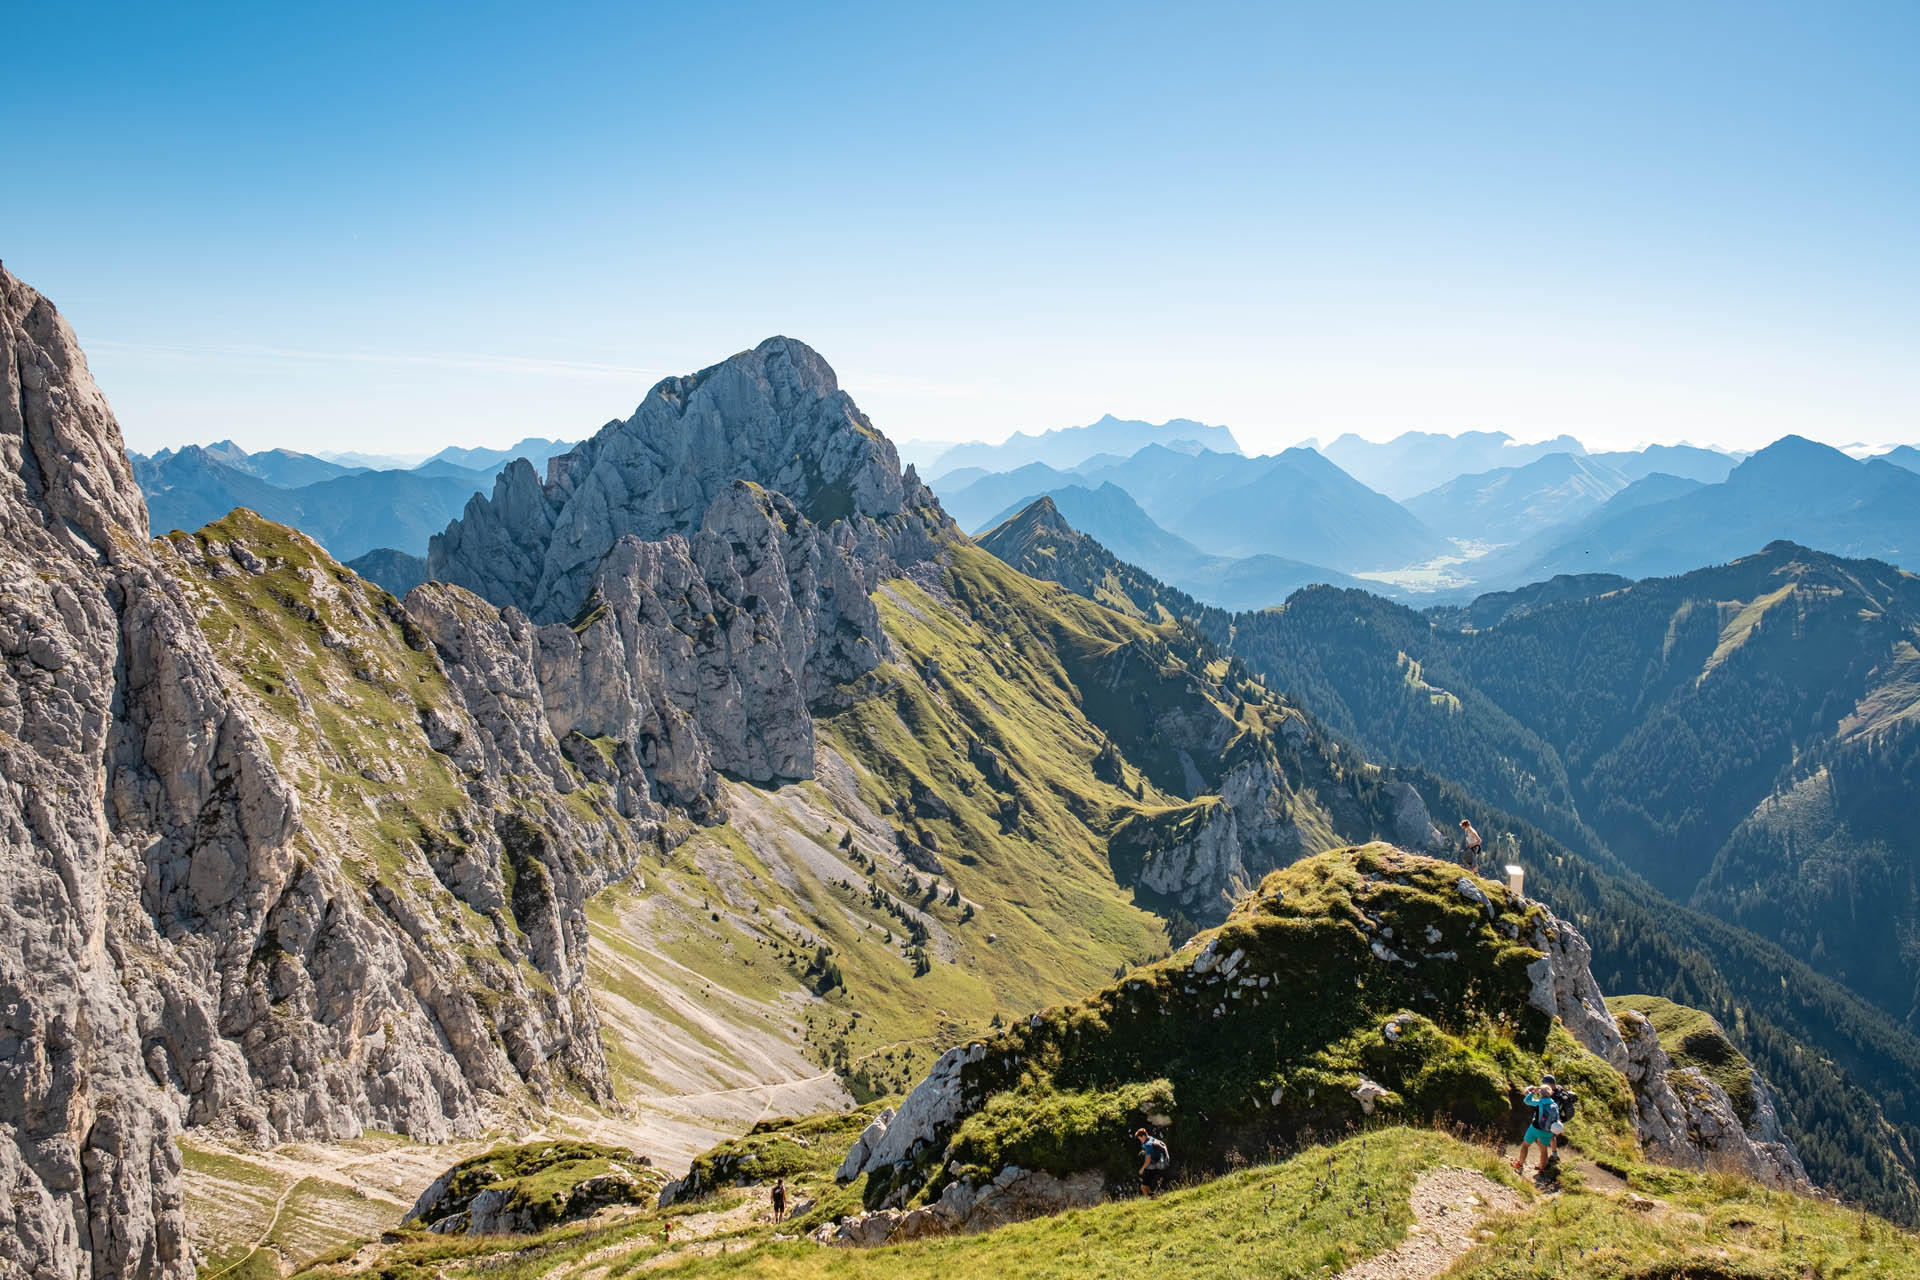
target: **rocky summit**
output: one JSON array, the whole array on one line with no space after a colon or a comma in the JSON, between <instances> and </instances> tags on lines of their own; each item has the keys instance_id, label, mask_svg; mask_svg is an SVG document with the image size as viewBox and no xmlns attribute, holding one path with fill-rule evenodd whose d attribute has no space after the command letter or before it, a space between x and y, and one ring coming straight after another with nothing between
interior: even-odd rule
<instances>
[{"instance_id":1,"label":"rocky summit","mask_svg":"<svg viewBox=\"0 0 1920 1280\"><path fill-rule=\"evenodd\" d=\"M580 606L602 561L622 538L730 541L740 532L727 512L712 524L716 502L739 481L781 493L815 525L847 524L846 533L865 550L892 543L902 563L928 551L904 517L937 509L910 467L903 476L895 449L855 406L824 359L802 342L777 336L720 364L657 384L627 421L613 423L570 452L549 460L545 483L523 459L501 472L490 500L479 498L430 545L431 576L467 587L498 604L516 606L540 622L565 620ZM700 567L720 571L709 550Z\"/></svg>"},{"instance_id":2,"label":"rocky summit","mask_svg":"<svg viewBox=\"0 0 1920 1280\"><path fill-rule=\"evenodd\" d=\"M1589 945L1570 921L1453 865L1379 844L1321 854L1270 875L1218 930L1084 1001L1038 1012L999 1034L950 1049L895 1110L877 1117L850 1147L837 1175L843 1182L862 1177L871 1214L822 1234L829 1243L866 1243L972 1228L984 1202L1034 1201L1044 1213L1093 1201L1132 1176L1126 1150L1112 1136L1149 1123L1181 1149L1186 1168L1225 1170L1235 1154L1296 1144L1306 1132L1344 1132L1371 1118L1472 1128L1504 1126L1520 1093L1548 1067L1583 1097L1577 1126L1590 1147L1626 1138L1672 1163L1734 1168L1776 1188L1810 1189L1796 1153L1782 1140L1766 1083L1752 1076L1742 1082L1759 1100L1743 1124L1723 1087L1697 1072L1680 1079L1648 1018L1629 1009L1615 1022L1591 974Z\"/></svg>"}]
</instances>

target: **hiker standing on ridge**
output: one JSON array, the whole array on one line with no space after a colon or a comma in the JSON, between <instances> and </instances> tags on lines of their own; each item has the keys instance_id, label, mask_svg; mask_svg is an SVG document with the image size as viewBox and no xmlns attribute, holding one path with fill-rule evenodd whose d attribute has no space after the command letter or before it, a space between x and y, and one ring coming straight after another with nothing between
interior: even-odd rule
<instances>
[{"instance_id":1,"label":"hiker standing on ridge","mask_svg":"<svg viewBox=\"0 0 1920 1280\"><path fill-rule=\"evenodd\" d=\"M1150 1196L1164 1188L1170 1161L1170 1152L1164 1141L1157 1137L1151 1136L1145 1128L1139 1128L1133 1135L1140 1144L1142 1161L1139 1172L1141 1195Z\"/></svg>"},{"instance_id":2,"label":"hiker standing on ridge","mask_svg":"<svg viewBox=\"0 0 1920 1280\"><path fill-rule=\"evenodd\" d=\"M1538 1173L1544 1173L1551 1158L1557 1132L1562 1128L1561 1115L1555 1096L1557 1081L1553 1074L1543 1074L1539 1085L1529 1088L1524 1096L1525 1105L1533 1109L1534 1114L1523 1138L1518 1159L1511 1163L1515 1172L1524 1174L1529 1146L1539 1145L1541 1155Z\"/></svg>"},{"instance_id":3,"label":"hiker standing on ridge","mask_svg":"<svg viewBox=\"0 0 1920 1280\"><path fill-rule=\"evenodd\" d=\"M787 1192L784 1182L784 1178L779 1178L770 1192L773 1221L778 1222L784 1218L786 1209Z\"/></svg>"},{"instance_id":4,"label":"hiker standing on ridge","mask_svg":"<svg viewBox=\"0 0 1920 1280\"><path fill-rule=\"evenodd\" d=\"M1482 838L1467 818L1462 818L1459 824L1462 830L1466 863L1470 868L1478 865L1483 845Z\"/></svg>"}]
</instances>

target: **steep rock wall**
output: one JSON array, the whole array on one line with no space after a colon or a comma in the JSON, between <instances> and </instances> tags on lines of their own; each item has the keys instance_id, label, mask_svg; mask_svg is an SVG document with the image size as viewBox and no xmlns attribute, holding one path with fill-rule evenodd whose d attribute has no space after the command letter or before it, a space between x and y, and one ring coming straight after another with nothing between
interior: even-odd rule
<instances>
[{"instance_id":1,"label":"steep rock wall","mask_svg":"<svg viewBox=\"0 0 1920 1280\"><path fill-rule=\"evenodd\" d=\"M480 1129L494 1110L530 1103L565 1078L594 1095L609 1093L593 1007L585 992L583 897L656 844L655 812L630 796L637 824L620 813L619 778L592 782L567 763L538 703L501 694L536 687L529 643L478 600L473 631L490 643L437 646L391 598L338 567L309 541L242 511L206 531L152 543L116 424L67 325L45 299L0 269L0 810L0 1180L0 1258L34 1275L189 1275L174 1134L184 1125L217 1124L258 1140L346 1137L372 1124L431 1139Z\"/></svg>"}]
</instances>

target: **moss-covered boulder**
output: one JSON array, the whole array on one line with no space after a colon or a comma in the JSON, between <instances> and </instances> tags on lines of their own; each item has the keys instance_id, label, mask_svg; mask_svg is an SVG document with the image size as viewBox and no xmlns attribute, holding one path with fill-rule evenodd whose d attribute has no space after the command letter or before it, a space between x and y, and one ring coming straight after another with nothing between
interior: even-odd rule
<instances>
[{"instance_id":1,"label":"moss-covered boulder","mask_svg":"<svg viewBox=\"0 0 1920 1280\"><path fill-rule=\"evenodd\" d=\"M990 1171L996 1159L1059 1175L1128 1164L1135 1091L1151 1088L1177 1159L1190 1170L1224 1167L1243 1157L1346 1131L1373 1117L1491 1132L1505 1128L1520 1090L1546 1068L1580 1080L1593 1093L1595 1123L1625 1129L1631 1124L1630 1094L1618 1072L1567 1035L1540 1004L1537 940L1562 927L1541 908L1447 862L1375 843L1317 855L1272 874L1214 931L1080 1003L1040 1013L956 1056L935 1097L910 1096L865 1167L869 1203L898 1203L937 1194L948 1182Z\"/></svg>"},{"instance_id":2,"label":"moss-covered boulder","mask_svg":"<svg viewBox=\"0 0 1920 1280\"><path fill-rule=\"evenodd\" d=\"M704 1197L727 1188L770 1184L781 1178L791 1182L826 1182L849 1146L882 1109L879 1102L845 1113L826 1113L800 1117L777 1117L758 1122L745 1135L724 1141L696 1158L683 1178L668 1186L664 1203L680 1203Z\"/></svg>"},{"instance_id":3,"label":"moss-covered boulder","mask_svg":"<svg viewBox=\"0 0 1920 1280\"><path fill-rule=\"evenodd\" d=\"M408 1220L447 1234L503 1234L536 1232L620 1204L652 1205L666 1181L648 1159L626 1148L574 1141L555 1141L497 1148L452 1166L425 1191L408 1214Z\"/></svg>"}]
</instances>

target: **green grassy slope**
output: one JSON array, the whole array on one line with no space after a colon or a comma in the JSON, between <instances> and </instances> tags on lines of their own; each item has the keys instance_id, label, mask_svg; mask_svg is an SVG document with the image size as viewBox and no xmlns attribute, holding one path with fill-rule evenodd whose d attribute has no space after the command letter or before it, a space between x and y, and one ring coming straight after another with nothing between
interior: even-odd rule
<instances>
[{"instance_id":1,"label":"green grassy slope","mask_svg":"<svg viewBox=\"0 0 1920 1280\"><path fill-rule=\"evenodd\" d=\"M984 1055L961 1070L961 1088L980 1108L911 1168L868 1183L868 1201L932 1198L953 1179L985 1178L1009 1163L1062 1175L1102 1166L1124 1180L1127 1152L1113 1140L1151 1111L1167 1116L1163 1128L1190 1168L1226 1168L1235 1154L1286 1147L1309 1135L1343 1131L1374 1115L1498 1132L1507 1125L1520 1092L1548 1064L1583 1092L1582 1118L1597 1138L1624 1136L1632 1103L1624 1081L1530 1005L1527 969L1541 955L1528 944L1542 913L1488 880L1479 883L1492 911L1458 891L1459 867L1378 844L1324 853L1271 874L1222 926L1168 959L1137 970L1097 994L1036 1016L984 1040ZM1355 1093L1367 1080L1384 1090L1369 1107Z\"/></svg>"},{"instance_id":2,"label":"green grassy slope","mask_svg":"<svg viewBox=\"0 0 1920 1280\"><path fill-rule=\"evenodd\" d=\"M1213 787L1238 760L1271 755L1288 769L1294 816L1324 848L1377 829L1373 774L1356 760L1318 756L1316 739L1286 746L1282 731L1299 715L1181 628L1126 617L1016 572L973 546L957 545L939 580L884 582L875 597L894 653L864 680L850 708L819 720L822 768L816 780L774 789L728 784L729 824L697 831L669 859L648 867L645 888L610 888L590 909L601 958L595 979L635 1015L609 1018L624 1074L648 1090L665 1086L662 1070L620 1027L650 1018L674 1020L690 1050L723 1058L738 1052L721 1041L791 1033L862 1100L906 1087L953 1041L1090 989L1170 949L1169 924L1134 887L1140 829L1210 803L1186 798L1190 781ZM663 983L693 997L726 1034L674 1010Z\"/></svg>"},{"instance_id":3,"label":"green grassy slope","mask_svg":"<svg viewBox=\"0 0 1920 1280\"><path fill-rule=\"evenodd\" d=\"M1554 1196L1521 1184L1491 1151L1432 1131L1386 1126L1271 1164L1257 1165L1147 1201L1127 1199L987 1233L866 1250L825 1248L806 1240L778 1241L774 1234L807 1226L807 1217L781 1228L768 1219L763 1192L741 1193L697 1206L564 1229L535 1237L453 1240L407 1232L364 1271L342 1260L299 1273L317 1280L363 1274L390 1280L483 1276L500 1280L596 1273L611 1280L642 1275L919 1280L1014 1276L1044 1280L1322 1280L1405 1241L1414 1223L1408 1196L1423 1174L1439 1169L1470 1170L1520 1197L1520 1211L1485 1218L1474 1247L1446 1273L1453 1280L1806 1280L1875 1280L1920 1274L1920 1239L1838 1206L1764 1190L1741 1180L1610 1161L1626 1182L1569 1172Z\"/></svg>"}]
</instances>

